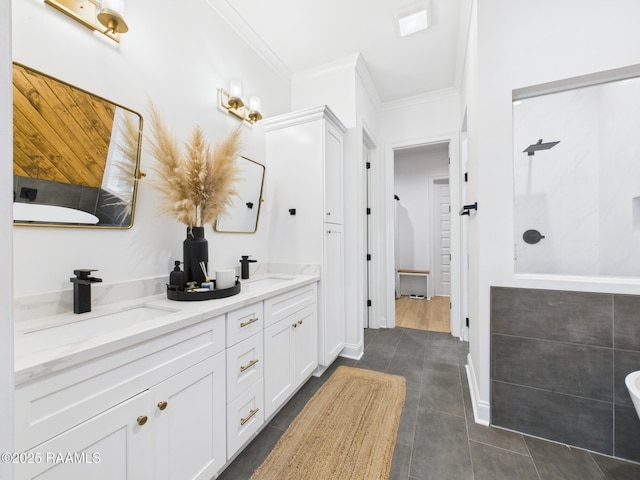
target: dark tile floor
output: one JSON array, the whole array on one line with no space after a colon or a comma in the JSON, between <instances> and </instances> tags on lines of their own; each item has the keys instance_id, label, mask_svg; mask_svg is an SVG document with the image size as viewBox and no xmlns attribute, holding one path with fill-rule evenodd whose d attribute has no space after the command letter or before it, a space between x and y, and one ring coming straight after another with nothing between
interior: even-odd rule
<instances>
[{"instance_id":1,"label":"dark tile floor","mask_svg":"<svg viewBox=\"0 0 640 480\"><path fill-rule=\"evenodd\" d=\"M219 476L221 480L247 480L269 453L289 424L337 365L346 365L403 375L407 381L407 396L401 419L391 473L392 480L640 480L640 465L495 428L474 424L464 364L466 359L468 345L446 334L398 328L365 331L365 353L360 361L339 358L321 378L312 377L228 468ZM344 479L317 479L322 480L348 480Z\"/></svg>"}]
</instances>

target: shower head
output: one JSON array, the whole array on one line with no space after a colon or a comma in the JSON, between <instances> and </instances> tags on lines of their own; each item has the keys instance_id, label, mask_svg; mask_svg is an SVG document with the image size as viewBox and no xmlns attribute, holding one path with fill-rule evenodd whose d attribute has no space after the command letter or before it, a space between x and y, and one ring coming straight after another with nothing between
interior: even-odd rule
<instances>
[{"instance_id":1,"label":"shower head","mask_svg":"<svg viewBox=\"0 0 640 480\"><path fill-rule=\"evenodd\" d=\"M537 150L546 150L551 148L560 143L559 141L543 143L543 139L539 139L537 143L529 146L522 152L526 152L529 156L533 156Z\"/></svg>"}]
</instances>

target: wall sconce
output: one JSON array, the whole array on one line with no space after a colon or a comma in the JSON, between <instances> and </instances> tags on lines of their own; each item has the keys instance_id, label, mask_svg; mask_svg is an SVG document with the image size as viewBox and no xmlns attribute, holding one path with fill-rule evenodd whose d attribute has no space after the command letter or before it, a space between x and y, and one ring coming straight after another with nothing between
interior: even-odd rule
<instances>
[{"instance_id":1,"label":"wall sconce","mask_svg":"<svg viewBox=\"0 0 640 480\"><path fill-rule=\"evenodd\" d=\"M53 7L82 24L91 30L100 32L113 40L119 43L121 33L125 33L129 30L123 16L124 8L124 0L44 0L44 3Z\"/></svg>"},{"instance_id":2,"label":"wall sconce","mask_svg":"<svg viewBox=\"0 0 640 480\"><path fill-rule=\"evenodd\" d=\"M219 88L219 107L252 125L263 118L261 114L261 101L259 97L253 95L249 99L248 109L242 99L242 84L238 81L231 81L229 91L223 88Z\"/></svg>"}]
</instances>

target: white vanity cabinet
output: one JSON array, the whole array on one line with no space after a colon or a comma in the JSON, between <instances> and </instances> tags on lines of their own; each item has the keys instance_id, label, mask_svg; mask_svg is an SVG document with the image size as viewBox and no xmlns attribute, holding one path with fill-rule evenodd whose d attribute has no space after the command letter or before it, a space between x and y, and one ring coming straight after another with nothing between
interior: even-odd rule
<instances>
[{"instance_id":1,"label":"white vanity cabinet","mask_svg":"<svg viewBox=\"0 0 640 480\"><path fill-rule=\"evenodd\" d=\"M318 365L317 275L283 279L282 284L266 291L254 287L243 297L193 306L190 315L175 318L179 324L154 325L153 330L136 332L133 336L109 337L82 351L83 343L63 343L61 347L66 353L16 370L15 403L15 452L24 452L15 465L15 480L64 480L80 478L94 480L209 480L216 477L265 425L265 421L275 413L312 374ZM34 352L40 361L50 350ZM19 355L28 358L24 349Z\"/></svg>"},{"instance_id":2,"label":"white vanity cabinet","mask_svg":"<svg viewBox=\"0 0 640 480\"><path fill-rule=\"evenodd\" d=\"M281 295L265 301L265 330L264 334L265 364L265 415L269 419L311 375L317 366L317 288L314 284Z\"/></svg>"},{"instance_id":3,"label":"white vanity cabinet","mask_svg":"<svg viewBox=\"0 0 640 480\"><path fill-rule=\"evenodd\" d=\"M325 366L330 365L344 347L346 334L345 324L344 272L343 214L344 187L343 182L343 139L345 128L332 111L326 105L270 118L262 122L266 137L267 157L269 164L269 196L271 200L272 227L269 234L270 261L275 263L318 264L322 267L318 296L319 364Z\"/></svg>"},{"instance_id":4,"label":"white vanity cabinet","mask_svg":"<svg viewBox=\"0 0 640 480\"><path fill-rule=\"evenodd\" d=\"M41 463L23 463L16 465L15 479L66 479L70 478L113 479L133 478L137 479L210 480L226 462L224 316L196 324L76 366L17 385L15 391L16 451L27 452L42 459ZM56 464L56 455L62 455L64 461Z\"/></svg>"}]
</instances>

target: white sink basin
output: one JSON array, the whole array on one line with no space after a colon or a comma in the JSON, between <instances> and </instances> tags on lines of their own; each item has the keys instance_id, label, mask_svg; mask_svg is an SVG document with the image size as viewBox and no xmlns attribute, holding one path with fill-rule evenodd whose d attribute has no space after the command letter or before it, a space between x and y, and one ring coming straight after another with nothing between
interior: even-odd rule
<instances>
[{"instance_id":1,"label":"white sink basin","mask_svg":"<svg viewBox=\"0 0 640 480\"><path fill-rule=\"evenodd\" d=\"M253 280L246 281L245 284L247 286L258 286L262 288L267 287L278 285L282 283L290 281L292 279L289 277L263 277L265 278L260 278Z\"/></svg>"},{"instance_id":2,"label":"white sink basin","mask_svg":"<svg viewBox=\"0 0 640 480\"><path fill-rule=\"evenodd\" d=\"M52 337L61 338L70 343L94 337L124 328L136 323L158 318L181 311L177 309L163 308L145 305L139 305L111 312L74 315L73 319L64 323L36 327L22 332L28 340L35 341Z\"/></svg>"},{"instance_id":3,"label":"white sink basin","mask_svg":"<svg viewBox=\"0 0 640 480\"><path fill-rule=\"evenodd\" d=\"M636 371L627 375L625 379L625 383L628 389L635 408L638 415L640 418L640 371Z\"/></svg>"}]
</instances>

